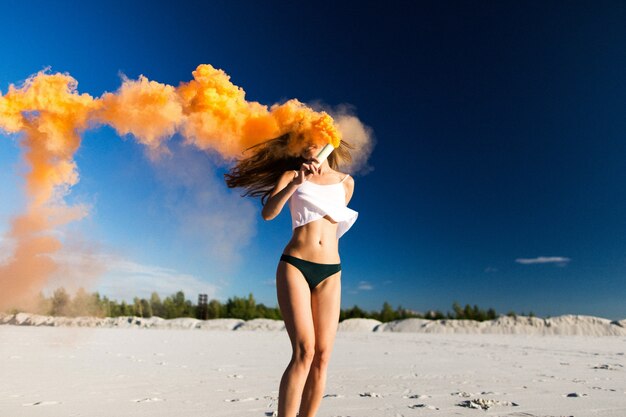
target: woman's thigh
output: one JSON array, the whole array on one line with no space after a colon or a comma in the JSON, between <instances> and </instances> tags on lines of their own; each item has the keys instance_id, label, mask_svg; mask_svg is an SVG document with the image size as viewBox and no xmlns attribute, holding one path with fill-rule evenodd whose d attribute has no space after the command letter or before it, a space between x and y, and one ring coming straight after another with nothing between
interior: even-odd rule
<instances>
[{"instance_id":1,"label":"woman's thigh","mask_svg":"<svg viewBox=\"0 0 626 417\"><path fill-rule=\"evenodd\" d=\"M317 351L329 353L334 342L339 320L341 300L341 270L322 281L311 293L311 307L315 332L315 346Z\"/></svg>"},{"instance_id":2,"label":"woman's thigh","mask_svg":"<svg viewBox=\"0 0 626 417\"><path fill-rule=\"evenodd\" d=\"M311 293L308 285L300 270L294 266L283 261L280 261L277 268L276 278L277 296L280 310L294 350L300 347L313 348L315 340L314 326L311 305Z\"/></svg>"}]
</instances>

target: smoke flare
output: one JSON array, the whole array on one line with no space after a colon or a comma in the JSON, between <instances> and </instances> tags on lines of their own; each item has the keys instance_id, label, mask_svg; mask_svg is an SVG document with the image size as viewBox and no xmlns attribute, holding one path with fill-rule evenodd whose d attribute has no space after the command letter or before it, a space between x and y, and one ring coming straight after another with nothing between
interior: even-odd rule
<instances>
[{"instance_id":1,"label":"smoke flare","mask_svg":"<svg viewBox=\"0 0 626 417\"><path fill-rule=\"evenodd\" d=\"M342 125L350 132L358 132L359 148L352 157L361 164L365 164L372 147L372 136L356 117L343 115L339 125L326 111L316 111L295 99L269 107L260 103L246 100L244 90L233 84L226 72L203 63L192 72L193 79L176 87L150 80L141 75L136 81L123 77L121 87L114 93L104 93L99 99L77 91L78 82L68 74L49 74L47 68L31 76L19 87L10 84L7 94L0 94L0 130L19 134L19 142L28 171L25 175L27 202L24 212L12 218L7 236L15 250L0 267L0 310L12 307L29 308L33 295L44 287L48 279L58 268L53 256L62 248L62 242L54 233L56 228L85 217L89 212L85 206L68 206L63 199L80 179L74 157L81 144L81 132L104 124L113 127L120 136L130 134L146 148L153 159L169 151L166 141L177 133L183 136L186 144L205 151L214 151L226 160L233 160L245 149L266 140L288 133L290 138L286 151L288 155L297 155L309 141L338 147L342 137Z\"/></svg>"}]
</instances>

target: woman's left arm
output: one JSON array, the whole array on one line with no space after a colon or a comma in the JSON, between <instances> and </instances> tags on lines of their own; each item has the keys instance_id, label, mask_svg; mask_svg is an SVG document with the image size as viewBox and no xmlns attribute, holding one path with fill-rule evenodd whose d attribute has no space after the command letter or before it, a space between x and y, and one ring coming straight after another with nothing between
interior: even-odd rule
<instances>
[{"instance_id":1,"label":"woman's left arm","mask_svg":"<svg viewBox=\"0 0 626 417\"><path fill-rule=\"evenodd\" d=\"M346 206L347 206L353 195L354 189L354 184L355 186L354 180L351 175L344 182L344 187L346 195Z\"/></svg>"}]
</instances>

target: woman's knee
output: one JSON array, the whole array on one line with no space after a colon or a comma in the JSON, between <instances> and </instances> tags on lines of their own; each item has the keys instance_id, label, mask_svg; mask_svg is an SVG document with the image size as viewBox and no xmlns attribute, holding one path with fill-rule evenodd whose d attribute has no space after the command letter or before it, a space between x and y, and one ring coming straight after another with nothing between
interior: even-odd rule
<instances>
[{"instance_id":1,"label":"woman's knee","mask_svg":"<svg viewBox=\"0 0 626 417\"><path fill-rule=\"evenodd\" d=\"M293 359L297 362L309 365L313 362L315 354L315 341L300 341L296 343L293 354Z\"/></svg>"},{"instance_id":2,"label":"woman's knee","mask_svg":"<svg viewBox=\"0 0 626 417\"><path fill-rule=\"evenodd\" d=\"M312 366L313 366L319 369L327 369L330 360L332 349L328 348L318 348L315 352L313 359Z\"/></svg>"}]
</instances>

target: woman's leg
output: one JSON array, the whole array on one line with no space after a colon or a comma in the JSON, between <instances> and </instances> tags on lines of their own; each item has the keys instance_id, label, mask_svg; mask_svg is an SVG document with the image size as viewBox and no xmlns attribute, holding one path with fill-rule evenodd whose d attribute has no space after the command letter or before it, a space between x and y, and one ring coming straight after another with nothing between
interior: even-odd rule
<instances>
[{"instance_id":1,"label":"woman's leg","mask_svg":"<svg viewBox=\"0 0 626 417\"><path fill-rule=\"evenodd\" d=\"M298 417L314 417L320 405L325 389L328 364L332 350L339 321L341 290L340 271L321 282L311 293L311 304L315 335L315 354L306 382L299 411Z\"/></svg>"},{"instance_id":2,"label":"woman's leg","mask_svg":"<svg viewBox=\"0 0 626 417\"><path fill-rule=\"evenodd\" d=\"M278 417L295 417L300 401L305 382L314 356L315 338L311 306L311 295L309 287L302 273L294 266L282 261L278 264L276 282L278 303L292 346L292 357L281 379L279 391L278 406Z\"/></svg>"}]
</instances>

